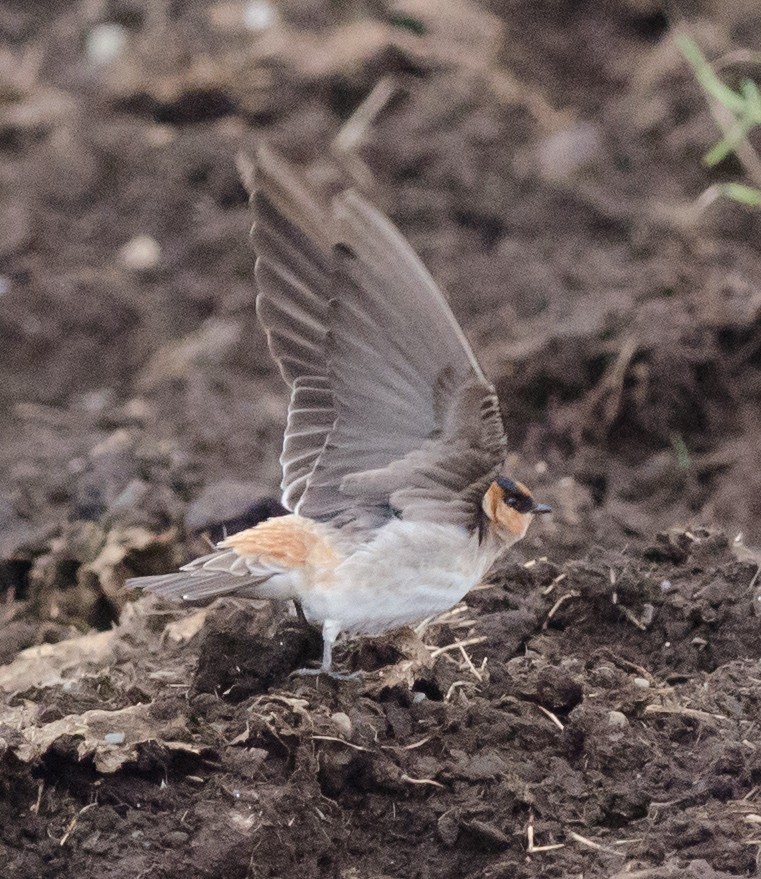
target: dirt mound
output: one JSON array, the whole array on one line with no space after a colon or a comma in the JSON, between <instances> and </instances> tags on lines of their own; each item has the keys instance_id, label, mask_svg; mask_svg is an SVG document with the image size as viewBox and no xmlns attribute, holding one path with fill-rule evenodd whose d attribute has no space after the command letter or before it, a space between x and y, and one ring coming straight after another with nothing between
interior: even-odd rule
<instances>
[{"instance_id":1,"label":"dirt mound","mask_svg":"<svg viewBox=\"0 0 761 879\"><path fill-rule=\"evenodd\" d=\"M656 2L624 0L618 5L439 0L435 3L207 2L10 3L0 7L0 595L0 866L11 877L198 876L478 877L589 876L650 879L737 877L758 873L758 551L761 540L761 269L759 212L720 202L698 217L694 201L711 182L740 179L744 168L731 157L711 172L700 161L717 136L703 94L672 42L673 26L685 26L710 56L739 60L721 71L732 85L757 73L743 53L761 31L754 4L690 3L691 20L671 21ZM207 539L275 513L285 396L254 315L248 208L235 161L265 140L303 164L306 174L324 183L340 167L394 219L441 283L501 396L516 475L554 508L469 603L420 631L353 643L340 654L346 669L366 672L361 683L290 678L320 650L315 638L279 609L233 602L189 611L128 602L126 577L163 572L206 550Z\"/></svg>"},{"instance_id":2,"label":"dirt mound","mask_svg":"<svg viewBox=\"0 0 761 879\"><path fill-rule=\"evenodd\" d=\"M423 627L423 642L411 634L351 644L339 657L347 668L366 670L360 682L288 676L320 649L297 622L263 603L224 602L198 611L168 610L141 600L112 631L26 652L3 670L2 852L13 876L104 876L116 862L121 872L200 876L364 875L398 876L417 863L419 876L669 875L744 876L756 869L756 793L761 777L761 759L754 740L761 694L758 624L749 587L757 568L735 560L721 535L699 534L663 540L681 559L665 558L663 544L641 554L594 553L585 562L509 566L465 604Z\"/></svg>"}]
</instances>

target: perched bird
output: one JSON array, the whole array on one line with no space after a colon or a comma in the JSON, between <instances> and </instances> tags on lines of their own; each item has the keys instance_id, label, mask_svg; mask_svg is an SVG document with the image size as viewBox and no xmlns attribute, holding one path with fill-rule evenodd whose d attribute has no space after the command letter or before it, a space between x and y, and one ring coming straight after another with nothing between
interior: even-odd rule
<instances>
[{"instance_id":1,"label":"perched bird","mask_svg":"<svg viewBox=\"0 0 761 879\"><path fill-rule=\"evenodd\" d=\"M254 599L294 599L308 622L322 626L324 649L320 672L331 673L332 648L339 635L379 634L449 609L478 584L501 553L524 536L533 516L550 511L504 471L506 439L494 388L485 377L442 293L401 233L353 188L323 200L312 194L283 160L264 150L258 155L252 197L258 293L257 311L273 355L291 392L282 456L282 502L292 514L271 519L222 539L213 553L194 560L173 574L139 578L128 582L164 598L191 601L232 594Z\"/></svg>"}]
</instances>

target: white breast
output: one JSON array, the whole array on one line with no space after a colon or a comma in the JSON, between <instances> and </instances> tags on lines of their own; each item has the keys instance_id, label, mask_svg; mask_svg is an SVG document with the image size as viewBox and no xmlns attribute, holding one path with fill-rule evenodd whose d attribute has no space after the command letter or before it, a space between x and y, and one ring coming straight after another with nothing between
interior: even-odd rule
<instances>
[{"instance_id":1,"label":"white breast","mask_svg":"<svg viewBox=\"0 0 761 879\"><path fill-rule=\"evenodd\" d=\"M394 520L379 530L372 541L362 546L340 564L330 581L309 586L301 604L307 617L311 622L322 623L327 619L335 621L342 631L352 634L377 634L395 627L415 623L427 616L441 612L453 606L480 581L501 550L491 543L479 545L477 537L456 526Z\"/></svg>"}]
</instances>

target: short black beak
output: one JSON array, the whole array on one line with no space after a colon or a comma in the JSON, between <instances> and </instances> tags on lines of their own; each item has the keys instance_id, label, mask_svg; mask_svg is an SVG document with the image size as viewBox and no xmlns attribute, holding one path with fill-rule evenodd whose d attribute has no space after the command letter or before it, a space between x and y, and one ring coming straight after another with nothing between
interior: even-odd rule
<instances>
[{"instance_id":1,"label":"short black beak","mask_svg":"<svg viewBox=\"0 0 761 879\"><path fill-rule=\"evenodd\" d=\"M535 504L531 511L534 515L552 513L552 508L545 504Z\"/></svg>"}]
</instances>

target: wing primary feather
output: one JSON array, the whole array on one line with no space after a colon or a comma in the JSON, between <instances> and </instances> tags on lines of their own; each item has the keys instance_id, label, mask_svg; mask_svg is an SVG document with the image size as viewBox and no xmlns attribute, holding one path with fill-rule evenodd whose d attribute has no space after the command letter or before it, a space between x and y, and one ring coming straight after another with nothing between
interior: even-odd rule
<instances>
[{"instance_id":1,"label":"wing primary feather","mask_svg":"<svg viewBox=\"0 0 761 879\"><path fill-rule=\"evenodd\" d=\"M346 516L364 507L380 522L392 505L406 515L463 517L464 500L504 458L505 440L496 398L442 292L405 239L388 219L351 188L332 196L314 194L285 161L269 151L260 151L255 176L253 241L257 256L258 311L271 351L292 391L282 456L284 505L306 516L322 520Z\"/></svg>"}]
</instances>

